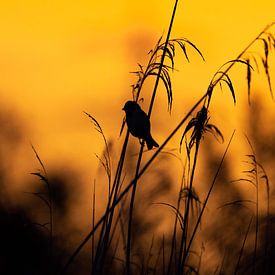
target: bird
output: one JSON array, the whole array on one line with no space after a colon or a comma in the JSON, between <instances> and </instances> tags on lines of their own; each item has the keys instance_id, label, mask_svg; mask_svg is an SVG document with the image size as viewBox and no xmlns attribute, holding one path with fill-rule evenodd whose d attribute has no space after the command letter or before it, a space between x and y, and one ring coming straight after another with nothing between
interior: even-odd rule
<instances>
[{"instance_id":1,"label":"bird","mask_svg":"<svg viewBox=\"0 0 275 275\"><path fill-rule=\"evenodd\" d=\"M147 146L148 150L152 149L154 147L159 147L158 143L154 140L151 134L150 129L150 121L148 116L141 108L137 102L133 101L127 101L124 106L122 110L124 110L126 114L126 121L128 128L129 132L135 137L136 137L145 141Z\"/></svg>"}]
</instances>

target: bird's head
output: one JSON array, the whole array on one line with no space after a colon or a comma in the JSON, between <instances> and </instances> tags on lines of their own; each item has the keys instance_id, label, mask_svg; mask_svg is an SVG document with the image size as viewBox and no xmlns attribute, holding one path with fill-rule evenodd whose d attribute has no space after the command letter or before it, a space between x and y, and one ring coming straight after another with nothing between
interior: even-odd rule
<instances>
[{"instance_id":1,"label":"bird's head","mask_svg":"<svg viewBox=\"0 0 275 275\"><path fill-rule=\"evenodd\" d=\"M122 110L123 110L127 113L135 112L135 111L140 109L140 106L134 101L127 101L124 106Z\"/></svg>"}]
</instances>

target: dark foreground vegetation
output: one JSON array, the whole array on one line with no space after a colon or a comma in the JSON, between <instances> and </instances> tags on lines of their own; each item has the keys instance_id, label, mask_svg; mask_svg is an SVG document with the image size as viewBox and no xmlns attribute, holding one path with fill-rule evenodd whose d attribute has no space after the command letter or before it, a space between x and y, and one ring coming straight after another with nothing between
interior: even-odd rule
<instances>
[{"instance_id":1,"label":"dark foreground vegetation","mask_svg":"<svg viewBox=\"0 0 275 275\"><path fill-rule=\"evenodd\" d=\"M267 174L264 163L274 163L275 144L271 132L264 132L260 127L263 114L260 100L252 100L251 88L254 74L258 71L265 76L269 90L261 95L273 99L272 80L268 63L273 62L275 46L274 22L256 36L238 56L222 65L213 76L206 90L163 141L158 141L159 147L149 151L145 148L144 140L140 141L138 153L128 142L131 137L124 121L120 135L124 140L119 156L117 146L109 141L97 119L87 112L86 116L103 139L105 146L104 151L98 159L105 172L101 179L106 179L105 193L99 192L103 187L97 185L97 178L92 184L91 209L89 233L86 228L79 234L66 229L65 222L67 213L74 207L68 203L77 192L77 178L66 173L48 171L35 148L32 148L40 168L33 174L36 181L41 180L41 185L27 194L37 199L33 206L23 210L7 202L5 190L8 180L4 164L0 176L2 185L0 206L1 216L1 253L0 274L226 274L271 274L275 273L274 209L272 202L274 195L273 180L275 173ZM154 80L149 108L146 113L151 117L159 90L167 94L167 112L173 109L173 88L171 76L175 68L176 58L181 53L188 63L191 55L197 54L204 61L202 50L186 38L172 38L171 34L179 1L175 1L174 7L166 36L161 38L149 53L147 65L139 65L135 73L137 80L132 87L132 94L124 101L133 100L142 105L144 82ZM238 104L235 88L230 73L237 66L242 66L246 73L243 81L247 83L248 109L248 126L240 136L234 128L229 136L225 136L211 120L215 115L215 107L212 103L215 96L221 89L230 94L233 104ZM228 154L235 139L242 139L248 151L242 156L244 168L238 178L231 178L233 164ZM21 137L12 137L4 121L8 118L3 113L1 139L15 147ZM167 150L167 144L173 139L178 138L180 132L177 150ZM34 220L29 213L42 211L45 222ZM223 151L219 152L214 148L217 142L222 144ZM0 156L3 164L6 152ZM74 241L70 242L73 233Z\"/></svg>"}]
</instances>

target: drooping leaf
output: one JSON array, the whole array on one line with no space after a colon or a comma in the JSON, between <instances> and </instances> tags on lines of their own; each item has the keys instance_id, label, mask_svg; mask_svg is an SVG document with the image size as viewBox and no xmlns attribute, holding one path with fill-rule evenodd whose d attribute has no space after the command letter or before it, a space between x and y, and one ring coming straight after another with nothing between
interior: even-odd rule
<instances>
[{"instance_id":1,"label":"drooping leaf","mask_svg":"<svg viewBox=\"0 0 275 275\"><path fill-rule=\"evenodd\" d=\"M196 118L192 118L194 119L191 119L186 127L184 132L181 138L180 143L180 148L181 148L183 140L186 135L190 130L191 128L195 127L196 123ZM190 146L188 146L188 151L190 151Z\"/></svg>"},{"instance_id":2,"label":"drooping leaf","mask_svg":"<svg viewBox=\"0 0 275 275\"><path fill-rule=\"evenodd\" d=\"M43 175L39 172L34 172L30 174L33 175L34 175L38 177L39 179L40 177L40 180L47 184L48 184L48 180L46 176Z\"/></svg>"},{"instance_id":3,"label":"drooping leaf","mask_svg":"<svg viewBox=\"0 0 275 275\"><path fill-rule=\"evenodd\" d=\"M205 106L203 106L199 112L198 110L196 117L191 119L186 127L184 132L181 138L180 145L181 147L182 143L182 142L186 134L193 128L193 133L192 131L191 137L189 143L189 148L190 150L197 141L197 143L201 140L204 130L205 132L205 126L207 123L208 119L207 112L208 112Z\"/></svg>"},{"instance_id":4,"label":"drooping leaf","mask_svg":"<svg viewBox=\"0 0 275 275\"><path fill-rule=\"evenodd\" d=\"M259 68L257 60L254 55L251 55L250 59L251 58L252 58L256 66L257 71L259 74Z\"/></svg>"},{"instance_id":5,"label":"drooping leaf","mask_svg":"<svg viewBox=\"0 0 275 275\"><path fill-rule=\"evenodd\" d=\"M189 58L187 54L187 51L185 45L182 41L177 41L183 52L188 62L190 62Z\"/></svg>"},{"instance_id":6,"label":"drooping leaf","mask_svg":"<svg viewBox=\"0 0 275 275\"><path fill-rule=\"evenodd\" d=\"M248 94L248 100L250 106L250 99L251 83L251 70L250 66L248 66L247 67L247 74L246 79L247 77ZM247 63L250 65L250 60L248 59L246 59Z\"/></svg>"},{"instance_id":7,"label":"drooping leaf","mask_svg":"<svg viewBox=\"0 0 275 275\"><path fill-rule=\"evenodd\" d=\"M165 87L167 93L168 103L168 110L170 111L172 107L172 99L173 101L172 92L172 88L170 79L169 74L168 75L164 69L159 76L163 83ZM158 76L158 73L154 71L150 71L147 76Z\"/></svg>"},{"instance_id":8,"label":"drooping leaf","mask_svg":"<svg viewBox=\"0 0 275 275\"><path fill-rule=\"evenodd\" d=\"M272 33L266 32L268 33L266 33L269 46L269 49L272 50L275 46L275 39Z\"/></svg>"},{"instance_id":9,"label":"drooping leaf","mask_svg":"<svg viewBox=\"0 0 275 275\"><path fill-rule=\"evenodd\" d=\"M171 48L170 50L168 46L166 49L165 55L166 53L166 55L170 61L171 63L171 67L173 71L174 68L174 53L173 49L171 52ZM164 52L164 49L163 50Z\"/></svg>"},{"instance_id":10,"label":"drooping leaf","mask_svg":"<svg viewBox=\"0 0 275 275\"><path fill-rule=\"evenodd\" d=\"M195 44L194 44L190 41L186 39L184 39L184 41L196 50L204 61L205 61L205 60L202 53L201 52L196 46Z\"/></svg>"},{"instance_id":11,"label":"drooping leaf","mask_svg":"<svg viewBox=\"0 0 275 275\"><path fill-rule=\"evenodd\" d=\"M224 138L221 132L215 125L211 124L207 124L206 127L207 131L211 132L218 141L219 141L219 137L223 143L224 142Z\"/></svg>"},{"instance_id":12,"label":"drooping leaf","mask_svg":"<svg viewBox=\"0 0 275 275\"><path fill-rule=\"evenodd\" d=\"M269 53L269 49L268 42L267 43L266 39L262 38L259 39L263 42L264 46L265 59L267 60L268 58Z\"/></svg>"},{"instance_id":13,"label":"drooping leaf","mask_svg":"<svg viewBox=\"0 0 275 275\"><path fill-rule=\"evenodd\" d=\"M31 145L32 149L34 152L36 157L42 168L45 175L46 177L47 173L45 167L41 159L38 154L38 153L32 144Z\"/></svg>"},{"instance_id":14,"label":"drooping leaf","mask_svg":"<svg viewBox=\"0 0 275 275\"><path fill-rule=\"evenodd\" d=\"M251 161L252 159L254 164L256 161L255 155L251 154L246 154L245 156L251 159Z\"/></svg>"},{"instance_id":15,"label":"drooping leaf","mask_svg":"<svg viewBox=\"0 0 275 275\"><path fill-rule=\"evenodd\" d=\"M227 85L231 92L233 99L235 105L236 103L236 98L233 84L228 74L227 75L227 70L224 71L222 68L230 63L232 67L232 64L239 63L243 64L247 66L247 70L249 70L250 75L250 79L251 81L251 70L253 70L253 68L250 63L249 60L249 59L244 60L240 59L233 59L235 60L231 60L223 64L220 68L215 74L211 83L209 86L210 88L212 83L213 86L211 91L211 95L214 87L221 81L222 81L227 84ZM249 83L250 86L250 81Z\"/></svg>"},{"instance_id":16,"label":"drooping leaf","mask_svg":"<svg viewBox=\"0 0 275 275\"><path fill-rule=\"evenodd\" d=\"M185 199L188 198L190 192L190 194L192 199L196 201L197 203L201 204L201 202L198 195L195 191L193 187L191 191L188 187L186 187L182 189L181 192L181 198Z\"/></svg>"},{"instance_id":17,"label":"drooping leaf","mask_svg":"<svg viewBox=\"0 0 275 275\"><path fill-rule=\"evenodd\" d=\"M232 183L237 182L246 182L250 183L255 186L256 186L253 180L252 180L245 178L239 178L241 179L231 181Z\"/></svg>"},{"instance_id":18,"label":"drooping leaf","mask_svg":"<svg viewBox=\"0 0 275 275\"><path fill-rule=\"evenodd\" d=\"M234 205L234 206L237 205L242 205L243 207L243 203L247 203L256 204L254 201L250 200L246 200L242 199L243 200L237 200L227 203L226 203L219 207L220 208L222 208L227 206Z\"/></svg>"},{"instance_id":19,"label":"drooping leaf","mask_svg":"<svg viewBox=\"0 0 275 275\"><path fill-rule=\"evenodd\" d=\"M236 98L234 89L233 84L231 80L227 74L225 74L226 78L226 81L225 81L227 84L231 92L233 99L235 105L236 103Z\"/></svg>"},{"instance_id":20,"label":"drooping leaf","mask_svg":"<svg viewBox=\"0 0 275 275\"><path fill-rule=\"evenodd\" d=\"M253 168L249 170L244 170L243 173L254 174L255 175L257 171L256 172L256 168Z\"/></svg>"},{"instance_id":21,"label":"drooping leaf","mask_svg":"<svg viewBox=\"0 0 275 275\"><path fill-rule=\"evenodd\" d=\"M222 67L223 67L228 64L231 63L239 63L244 64L248 66L252 66L250 64L248 64L246 60L238 59L232 59L234 60L230 60L223 64ZM252 67L250 68L253 69Z\"/></svg>"},{"instance_id":22,"label":"drooping leaf","mask_svg":"<svg viewBox=\"0 0 275 275\"><path fill-rule=\"evenodd\" d=\"M91 115L88 113L84 111L84 115L85 113L91 120L94 125L95 129L95 130L102 134L103 132L103 131L100 125L96 119Z\"/></svg>"},{"instance_id":23,"label":"drooping leaf","mask_svg":"<svg viewBox=\"0 0 275 275\"><path fill-rule=\"evenodd\" d=\"M269 90L272 98L274 101L273 91L271 83L270 73L269 72L268 60L269 59L265 58L266 59L262 58L262 63L264 67L266 76L267 78L268 84L269 86Z\"/></svg>"},{"instance_id":24,"label":"drooping leaf","mask_svg":"<svg viewBox=\"0 0 275 275\"><path fill-rule=\"evenodd\" d=\"M44 197L42 193L36 192L24 192L27 194L33 195L40 199L42 201L43 201L46 206L47 206L50 210L51 208L50 202L47 200L48 199Z\"/></svg>"},{"instance_id":25,"label":"drooping leaf","mask_svg":"<svg viewBox=\"0 0 275 275\"><path fill-rule=\"evenodd\" d=\"M168 203L158 202L160 203L154 203L152 204L158 205L162 205L170 207L176 215L177 218L181 226L181 227L183 231L184 225L184 219L182 215L178 209L174 206Z\"/></svg>"}]
</instances>

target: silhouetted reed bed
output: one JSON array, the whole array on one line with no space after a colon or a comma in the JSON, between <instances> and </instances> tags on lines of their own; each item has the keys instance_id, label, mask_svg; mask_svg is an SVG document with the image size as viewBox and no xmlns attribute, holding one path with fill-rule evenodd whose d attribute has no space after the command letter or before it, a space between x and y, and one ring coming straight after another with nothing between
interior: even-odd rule
<instances>
[{"instance_id":1,"label":"silhouetted reed bed","mask_svg":"<svg viewBox=\"0 0 275 275\"><path fill-rule=\"evenodd\" d=\"M60 249L64 256L57 255L59 243L55 236L55 215L54 190L45 167L37 151L33 149L42 171L33 173L43 184L43 191L32 192L48 209L48 222L36 224L43 229L49 241L42 245L47 251L44 256L46 263L40 264L49 267L40 274L76 274L78 267L81 274L240 274L270 274L274 271L274 237L271 233L274 221L274 214L271 210L271 183L264 167L258 159L259 152L254 149L254 139L246 137L248 151L245 162L246 168L240 178L233 180L229 178L230 161L226 158L236 135L233 128L230 136L224 136L220 129L211 122L216 113L209 113L212 100L222 87L231 94L233 104L237 104L236 93L230 73L234 66L243 66L246 71L248 105L251 105L251 87L255 70L262 71L266 77L270 94L265 94L273 100L272 80L269 68L270 57L275 49L274 22L260 32L235 59L226 62L216 71L204 93L186 113L167 137L161 142L159 147L149 151L145 150L145 141L140 139L139 154L129 145L130 133L124 120L120 134L124 141L118 158L114 153L115 143L111 146L98 120L88 112L84 113L104 141L104 150L101 156L96 155L107 176L106 201L103 212L98 210L98 204L104 200L97 194L98 185L96 178L92 185L91 216L86 218L91 222L90 231L69 254ZM142 105L144 83L149 79L155 79L148 110L144 110L150 118L153 111L161 83L167 95L167 111L171 112L173 105L173 88L171 76L175 68L176 56L182 54L187 62L191 61L190 55L196 54L204 62L202 51L192 42L185 38L172 38L171 34L176 16L178 1L175 2L166 37L161 37L154 48L149 52L147 66L139 65L135 73L137 80L132 86L132 100ZM211 178L203 188L198 186L197 178L204 173L199 165L200 158L207 158L205 169L211 170ZM205 150L204 144L210 143L206 136L223 144L223 153L214 157L214 150ZM181 170L177 179L170 175L169 166L171 161L176 163ZM167 145L179 132L181 136L176 150L167 150ZM238 185L247 185L251 192L245 194L238 192ZM159 226L158 222L163 220L164 212L169 221ZM216 206L215 213L207 213L210 206ZM216 246L211 252L205 240ZM216 259L210 258L215 254L222 255ZM205 217L209 218L210 225L206 225ZM80 270L84 261L86 270ZM211 202L212 197L216 199L215 204ZM161 163L167 165L162 168Z\"/></svg>"}]
</instances>

